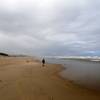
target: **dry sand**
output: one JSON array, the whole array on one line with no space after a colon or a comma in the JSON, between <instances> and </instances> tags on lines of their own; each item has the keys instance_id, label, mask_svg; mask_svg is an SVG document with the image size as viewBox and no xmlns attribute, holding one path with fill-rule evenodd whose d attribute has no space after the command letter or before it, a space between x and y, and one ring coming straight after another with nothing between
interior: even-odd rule
<instances>
[{"instance_id":1,"label":"dry sand","mask_svg":"<svg viewBox=\"0 0 100 100\"><path fill-rule=\"evenodd\" d=\"M80 86L72 84L71 82L63 79L59 77L58 72L63 68L59 65L55 64L48 64L44 67L42 67L40 62L36 60L31 58L19 57L1 57L0 60L0 100L100 100L100 92L95 91L80 87Z\"/></svg>"}]
</instances>

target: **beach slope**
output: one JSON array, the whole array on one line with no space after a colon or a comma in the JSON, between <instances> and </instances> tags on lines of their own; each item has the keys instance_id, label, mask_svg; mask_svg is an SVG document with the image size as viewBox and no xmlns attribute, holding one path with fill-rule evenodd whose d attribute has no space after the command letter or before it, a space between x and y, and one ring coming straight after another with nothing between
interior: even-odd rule
<instances>
[{"instance_id":1,"label":"beach slope","mask_svg":"<svg viewBox=\"0 0 100 100\"><path fill-rule=\"evenodd\" d=\"M38 61L32 58L26 57L1 57L0 60L0 100L100 100L100 92L95 91L80 87L80 86L75 85L69 81L62 79L58 74L62 69L63 68L59 65L55 64L46 64L46 66L42 67L41 63Z\"/></svg>"}]
</instances>

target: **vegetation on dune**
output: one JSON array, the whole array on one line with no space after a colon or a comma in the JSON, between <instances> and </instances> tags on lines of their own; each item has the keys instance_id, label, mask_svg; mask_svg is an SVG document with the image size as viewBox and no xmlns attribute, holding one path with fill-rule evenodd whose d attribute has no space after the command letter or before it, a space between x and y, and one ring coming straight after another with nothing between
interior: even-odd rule
<instances>
[{"instance_id":1,"label":"vegetation on dune","mask_svg":"<svg viewBox=\"0 0 100 100\"><path fill-rule=\"evenodd\" d=\"M0 56L10 56L8 54L0 52Z\"/></svg>"}]
</instances>

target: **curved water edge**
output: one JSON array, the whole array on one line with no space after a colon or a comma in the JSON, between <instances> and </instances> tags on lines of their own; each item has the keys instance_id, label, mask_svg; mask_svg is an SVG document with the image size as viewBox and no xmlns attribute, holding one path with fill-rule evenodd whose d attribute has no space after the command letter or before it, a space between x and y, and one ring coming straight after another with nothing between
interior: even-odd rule
<instances>
[{"instance_id":1,"label":"curved water edge","mask_svg":"<svg viewBox=\"0 0 100 100\"><path fill-rule=\"evenodd\" d=\"M51 58L46 58L47 63L60 64L62 64L64 66L64 70L60 72L60 75L64 78L72 81L77 84L84 86L88 88L99 90L100 90L100 62L83 61L77 60L66 60Z\"/></svg>"}]
</instances>

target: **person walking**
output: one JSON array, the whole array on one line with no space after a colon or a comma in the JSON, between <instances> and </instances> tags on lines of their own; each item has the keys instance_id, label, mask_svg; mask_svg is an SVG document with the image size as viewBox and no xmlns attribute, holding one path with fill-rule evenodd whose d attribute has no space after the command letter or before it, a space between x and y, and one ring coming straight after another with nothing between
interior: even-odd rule
<instances>
[{"instance_id":1,"label":"person walking","mask_svg":"<svg viewBox=\"0 0 100 100\"><path fill-rule=\"evenodd\" d=\"M42 65L44 68L45 64L45 59L43 57L42 61Z\"/></svg>"}]
</instances>

